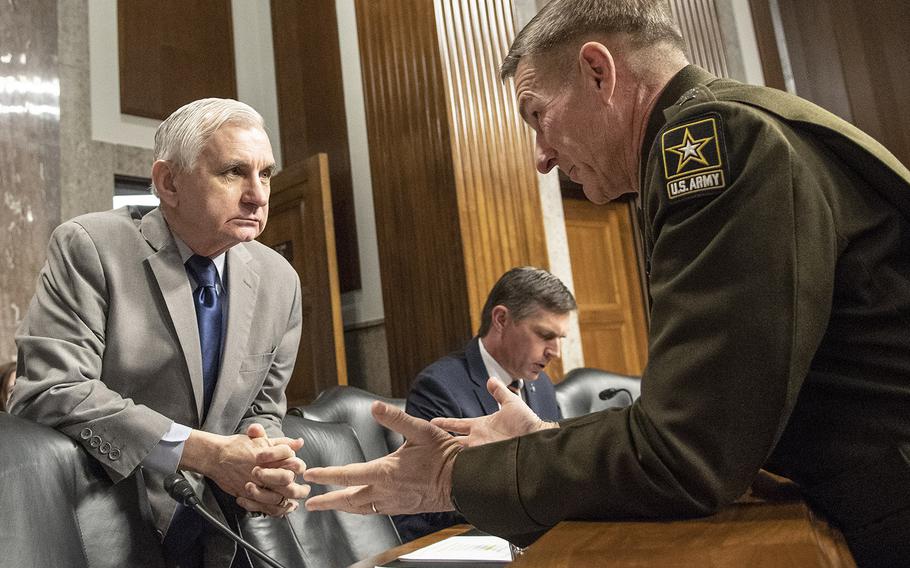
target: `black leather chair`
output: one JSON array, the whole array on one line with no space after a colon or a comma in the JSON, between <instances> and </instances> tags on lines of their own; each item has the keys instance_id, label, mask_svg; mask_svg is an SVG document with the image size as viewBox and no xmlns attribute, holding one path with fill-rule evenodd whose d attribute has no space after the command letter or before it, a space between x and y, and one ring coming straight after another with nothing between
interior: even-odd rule
<instances>
[{"instance_id":1,"label":"black leather chair","mask_svg":"<svg viewBox=\"0 0 910 568\"><path fill-rule=\"evenodd\" d=\"M381 397L356 387L344 386L336 386L322 392L311 405L289 409L288 414L299 416L315 421L324 422L337 422L349 424L354 431L363 451L364 456L367 461L384 456L394 451L404 443L403 437L399 434L383 427L374 420L370 408L374 400L380 400L404 409L406 399Z\"/></svg>"},{"instance_id":2,"label":"black leather chair","mask_svg":"<svg viewBox=\"0 0 910 568\"><path fill-rule=\"evenodd\" d=\"M50 428L0 411L0 544L0 567L63 566L74 568L120 568L126 566L165 567L162 553L153 529L140 515L135 481L132 477L114 486L98 463L68 437Z\"/></svg>"},{"instance_id":3,"label":"black leather chair","mask_svg":"<svg viewBox=\"0 0 910 568\"><path fill-rule=\"evenodd\" d=\"M308 512L301 506L297 511L282 519L247 517L241 523L241 530L247 540L289 568L320 568L342 567L400 544L399 537L389 515L356 515L332 511ZM343 423L318 422L288 414L283 424L284 433L290 437L302 437L306 442L297 455L310 467L338 465L364 461L363 453L351 427ZM330 488L314 485L310 495L324 494Z\"/></svg>"},{"instance_id":4,"label":"black leather chair","mask_svg":"<svg viewBox=\"0 0 910 568\"><path fill-rule=\"evenodd\" d=\"M70 438L53 429L0 411L0 558L0 568L18 568L28 566L64 566L68 568L120 568L125 567L166 568L161 548L152 526L140 513L136 481L132 477L114 485L98 463ZM387 515L361 516L335 512L308 512L302 507L285 519L247 517L241 520L241 535L259 548L272 555L289 568L316 568L344 566L400 544L394 525ZM296 416L287 416L284 423L285 433L291 437L304 437L305 444L298 454L309 466L340 465L365 460L360 446L350 425L310 421ZM312 494L324 493L326 488L313 485Z\"/></svg>"},{"instance_id":5,"label":"black leather chair","mask_svg":"<svg viewBox=\"0 0 910 568\"><path fill-rule=\"evenodd\" d=\"M555 385L555 393L563 418L570 418L610 408L619 408L630 405L640 394L640 378L614 373L594 368L577 368L568 372L563 381ZM601 392L605 394L606 399L600 399Z\"/></svg>"}]
</instances>

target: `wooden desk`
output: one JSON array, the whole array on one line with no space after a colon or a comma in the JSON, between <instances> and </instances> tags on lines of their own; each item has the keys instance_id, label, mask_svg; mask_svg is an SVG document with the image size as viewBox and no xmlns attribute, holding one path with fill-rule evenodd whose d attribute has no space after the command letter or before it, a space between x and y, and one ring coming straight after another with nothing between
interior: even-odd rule
<instances>
[{"instance_id":1,"label":"wooden desk","mask_svg":"<svg viewBox=\"0 0 910 568\"><path fill-rule=\"evenodd\" d=\"M748 502L736 503L714 516L698 519L658 522L561 522L526 550L525 554L509 565L514 568L657 567L670 566L674 567L825 568L854 568L855 564L841 535L799 501L780 502ZM470 527L460 525L427 536L355 564L351 568L370 568L392 560L403 554L464 531Z\"/></svg>"}]
</instances>

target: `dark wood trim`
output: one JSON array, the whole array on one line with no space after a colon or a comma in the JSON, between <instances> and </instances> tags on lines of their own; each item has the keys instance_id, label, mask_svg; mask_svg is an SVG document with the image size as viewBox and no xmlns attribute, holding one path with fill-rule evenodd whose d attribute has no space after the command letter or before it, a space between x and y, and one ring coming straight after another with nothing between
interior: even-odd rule
<instances>
[{"instance_id":1,"label":"dark wood trim","mask_svg":"<svg viewBox=\"0 0 910 568\"><path fill-rule=\"evenodd\" d=\"M234 45L231 4L230 0L209 0L205 2L187 2L176 0L131 0L117 3L120 92L121 113L161 120L186 103L206 97L237 98Z\"/></svg>"},{"instance_id":2,"label":"dark wood trim","mask_svg":"<svg viewBox=\"0 0 910 568\"><path fill-rule=\"evenodd\" d=\"M751 14L764 77L765 85L782 90L787 90L781 60L774 28L769 0L750 0Z\"/></svg>"},{"instance_id":3,"label":"dark wood trim","mask_svg":"<svg viewBox=\"0 0 910 568\"><path fill-rule=\"evenodd\" d=\"M328 157L332 196L332 206L336 229L336 243L338 270L342 292L361 289L361 277L353 189L337 19L334 0L309 0L305 2L273 0L271 4L273 41L277 82L276 86L283 165L286 167L305 160L315 153L325 153Z\"/></svg>"}]
</instances>

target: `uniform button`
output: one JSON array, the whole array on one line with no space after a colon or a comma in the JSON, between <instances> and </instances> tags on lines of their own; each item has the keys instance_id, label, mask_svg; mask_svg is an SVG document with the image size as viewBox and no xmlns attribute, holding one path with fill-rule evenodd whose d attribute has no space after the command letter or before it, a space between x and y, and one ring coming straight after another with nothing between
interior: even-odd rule
<instances>
[{"instance_id":1,"label":"uniform button","mask_svg":"<svg viewBox=\"0 0 910 568\"><path fill-rule=\"evenodd\" d=\"M105 442L100 445L99 450L99 451L102 455L106 455L111 449L111 444L107 442Z\"/></svg>"},{"instance_id":2,"label":"uniform button","mask_svg":"<svg viewBox=\"0 0 910 568\"><path fill-rule=\"evenodd\" d=\"M81 439L85 440L89 439L92 435L93 433L91 429L86 427L79 434Z\"/></svg>"},{"instance_id":3,"label":"uniform button","mask_svg":"<svg viewBox=\"0 0 910 568\"><path fill-rule=\"evenodd\" d=\"M108 455L109 460L113 461L117 461L121 456L121 450L117 448L112 448L109 454Z\"/></svg>"},{"instance_id":4,"label":"uniform button","mask_svg":"<svg viewBox=\"0 0 910 568\"><path fill-rule=\"evenodd\" d=\"M97 436L92 436L89 440L89 445L94 448L96 448L100 446L102 442L102 438L96 435Z\"/></svg>"}]
</instances>

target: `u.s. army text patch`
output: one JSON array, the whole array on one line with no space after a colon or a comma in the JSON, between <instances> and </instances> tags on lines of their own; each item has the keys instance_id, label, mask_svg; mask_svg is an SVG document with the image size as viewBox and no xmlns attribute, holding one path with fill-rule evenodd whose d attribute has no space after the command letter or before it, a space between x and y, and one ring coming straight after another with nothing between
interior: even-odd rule
<instances>
[{"instance_id":1,"label":"u.s. army text patch","mask_svg":"<svg viewBox=\"0 0 910 568\"><path fill-rule=\"evenodd\" d=\"M726 188L727 181L726 176L725 152L723 147L721 118L713 114L697 118L664 131L661 138L661 148L666 188L670 200L686 196L708 192L719 192Z\"/></svg>"}]
</instances>

